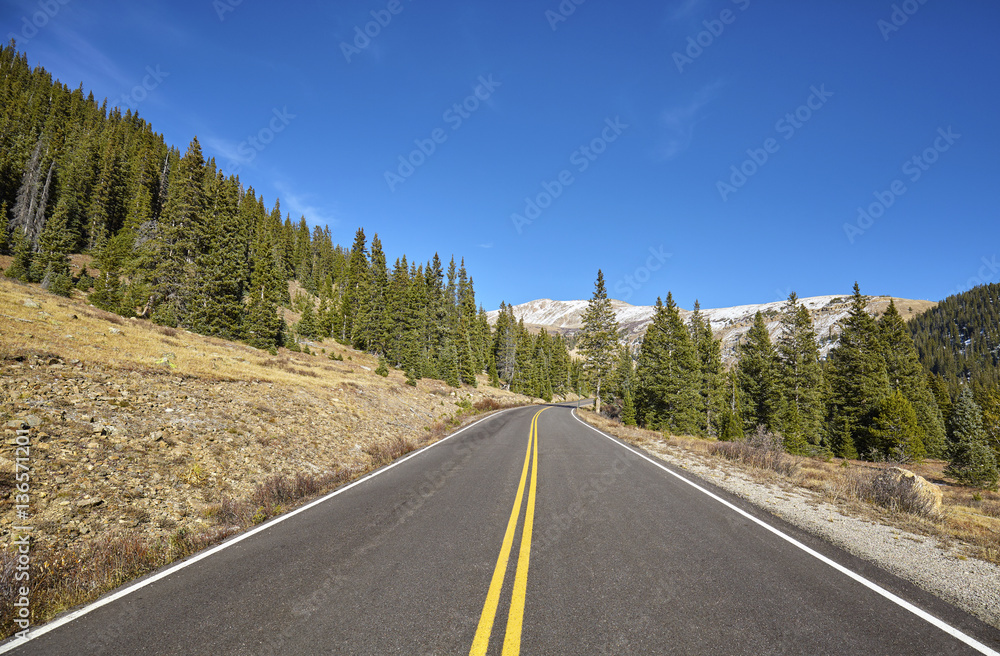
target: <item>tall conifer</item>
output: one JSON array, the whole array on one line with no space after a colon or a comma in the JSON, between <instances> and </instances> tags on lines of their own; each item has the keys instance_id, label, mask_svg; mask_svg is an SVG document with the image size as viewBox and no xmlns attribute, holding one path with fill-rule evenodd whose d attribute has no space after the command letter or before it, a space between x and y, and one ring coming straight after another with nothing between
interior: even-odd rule
<instances>
[{"instance_id":1,"label":"tall conifer","mask_svg":"<svg viewBox=\"0 0 1000 656\"><path fill-rule=\"evenodd\" d=\"M583 317L583 326L579 334L579 350L584 360L584 366L594 387L596 403L596 411L600 414L602 390L602 384L606 382L612 371L619 340L617 320L605 287L603 273L599 269L594 292Z\"/></svg>"}]
</instances>

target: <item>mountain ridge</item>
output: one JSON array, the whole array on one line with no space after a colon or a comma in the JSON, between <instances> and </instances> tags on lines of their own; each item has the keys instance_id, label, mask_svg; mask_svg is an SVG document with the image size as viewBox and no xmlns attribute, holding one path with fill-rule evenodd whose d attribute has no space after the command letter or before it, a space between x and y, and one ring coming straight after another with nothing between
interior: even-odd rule
<instances>
[{"instance_id":1,"label":"mountain ridge","mask_svg":"<svg viewBox=\"0 0 1000 656\"><path fill-rule=\"evenodd\" d=\"M703 308L699 311L709 320L716 338L721 340L723 359L728 364L734 360L736 347L741 337L748 331L756 312L761 311L765 316L772 340L780 336L780 317L787 300L718 308ZM589 300L562 301L544 298L512 306L514 317L524 321L526 327L533 331L544 329L571 337L583 327L582 320ZM798 299L811 313L822 357L839 343L838 323L847 315L850 308L850 294L806 297ZM626 342L636 345L640 342L655 312L655 306L634 305L615 299L611 299L612 306ZM903 319L908 319L936 306L936 302L885 296L869 296L867 308L870 313L880 317L893 299ZM680 309L681 317L687 322L693 312L685 309ZM486 313L491 323L496 321L499 309Z\"/></svg>"}]
</instances>

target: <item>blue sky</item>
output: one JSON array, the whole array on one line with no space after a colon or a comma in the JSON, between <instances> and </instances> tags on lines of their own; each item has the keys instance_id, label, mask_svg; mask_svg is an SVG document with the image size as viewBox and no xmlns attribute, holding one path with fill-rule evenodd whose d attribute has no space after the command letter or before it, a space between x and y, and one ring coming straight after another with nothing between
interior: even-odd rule
<instances>
[{"instance_id":1,"label":"blue sky","mask_svg":"<svg viewBox=\"0 0 1000 656\"><path fill-rule=\"evenodd\" d=\"M0 16L5 41L13 33L32 64L41 64L72 88L80 84L121 107L133 107L182 152L194 135L222 167L239 167L241 181L312 225L329 225L337 241L349 245L358 226L380 235L390 257L464 256L482 304L590 297L597 269L603 268L611 296L646 305L671 290L681 307L715 307L778 300L794 289L801 296L848 293L855 279L866 293L936 300L975 283L1000 281L1000 223L998 219L1000 7L994 0L877 2L766 3L761 0L680 0L664 2L351 0L340 2L162 1L4 0Z\"/></svg>"}]
</instances>

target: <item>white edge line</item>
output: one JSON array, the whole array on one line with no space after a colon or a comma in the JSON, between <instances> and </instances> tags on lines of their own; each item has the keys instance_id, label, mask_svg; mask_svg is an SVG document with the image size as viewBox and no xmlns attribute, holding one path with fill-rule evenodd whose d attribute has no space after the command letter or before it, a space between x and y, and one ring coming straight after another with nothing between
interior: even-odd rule
<instances>
[{"instance_id":1,"label":"white edge line","mask_svg":"<svg viewBox=\"0 0 1000 656\"><path fill-rule=\"evenodd\" d=\"M989 656L1000 656L997 652L959 630L867 579L814 550L758 518L668 468L663 464L638 451L616 438L585 422L573 411L573 417L582 424L643 459L647 461L746 518L766 529L789 543L852 579L980 652Z\"/></svg>"},{"instance_id":2,"label":"white edge line","mask_svg":"<svg viewBox=\"0 0 1000 656\"><path fill-rule=\"evenodd\" d=\"M453 438L466 430L509 411L517 409L523 406L501 410L480 419L419 450L413 452L400 459L301 507L273 519L205 551L195 554L187 559L169 566L161 572L112 593L61 618L54 620L35 629L29 629L28 637L15 639L0 646L0 654L10 651L65 624L69 623L103 606L113 602L250 537L330 499L387 471L420 454Z\"/></svg>"}]
</instances>

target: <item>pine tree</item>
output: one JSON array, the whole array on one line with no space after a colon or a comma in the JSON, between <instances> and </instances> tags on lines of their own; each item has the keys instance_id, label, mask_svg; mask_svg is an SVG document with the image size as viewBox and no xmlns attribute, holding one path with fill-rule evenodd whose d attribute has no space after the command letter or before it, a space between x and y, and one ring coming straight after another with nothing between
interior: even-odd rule
<instances>
[{"instance_id":1,"label":"pine tree","mask_svg":"<svg viewBox=\"0 0 1000 656\"><path fill-rule=\"evenodd\" d=\"M220 172L215 182L211 202L211 228L207 252L197 257L195 274L191 287L186 324L197 333L233 340L244 340L243 316L245 311L244 300L249 275L248 270L249 244L247 240L248 228L244 223L245 215L239 211L238 191L235 181L226 181Z\"/></svg>"},{"instance_id":2,"label":"pine tree","mask_svg":"<svg viewBox=\"0 0 1000 656\"><path fill-rule=\"evenodd\" d=\"M739 346L739 358L737 366L737 378L741 402L740 413L744 423L743 428L746 433L752 433L761 425L768 431L775 430L780 397L777 375L777 354L771 342L767 326L761 313L757 312L752 326Z\"/></svg>"},{"instance_id":3,"label":"pine tree","mask_svg":"<svg viewBox=\"0 0 1000 656\"><path fill-rule=\"evenodd\" d=\"M308 339L316 339L320 337L320 332L313 303L310 299L305 305L299 321L296 326L296 330L299 335Z\"/></svg>"},{"instance_id":4,"label":"pine tree","mask_svg":"<svg viewBox=\"0 0 1000 656\"><path fill-rule=\"evenodd\" d=\"M743 425L739 409L741 405L740 401L736 367L732 367L724 376L725 401L719 424L719 439L725 441L735 441L742 440L744 436Z\"/></svg>"},{"instance_id":5,"label":"pine tree","mask_svg":"<svg viewBox=\"0 0 1000 656\"><path fill-rule=\"evenodd\" d=\"M618 324L610 300L607 295L603 274L599 268L594 292L583 317L583 326L579 334L579 350L584 360L584 367L594 385L596 404L596 412L600 415L602 388L602 383L606 381L613 369L615 355L619 341Z\"/></svg>"},{"instance_id":6,"label":"pine tree","mask_svg":"<svg viewBox=\"0 0 1000 656\"><path fill-rule=\"evenodd\" d=\"M123 230L108 240L95 255L95 263L101 272L95 283L93 292L89 295L88 300L96 306L107 311L126 314L130 311L124 306L123 287L121 278L124 266L128 259L134 240L129 232Z\"/></svg>"},{"instance_id":7,"label":"pine tree","mask_svg":"<svg viewBox=\"0 0 1000 656\"><path fill-rule=\"evenodd\" d=\"M932 372L927 371L926 376L927 384L933 395L946 426L951 413L952 406L952 402L948 387L948 385L942 377Z\"/></svg>"},{"instance_id":8,"label":"pine tree","mask_svg":"<svg viewBox=\"0 0 1000 656\"><path fill-rule=\"evenodd\" d=\"M501 387L500 379L498 374L495 359L494 361L491 357L489 365L488 374L490 378L490 385L497 388Z\"/></svg>"},{"instance_id":9,"label":"pine tree","mask_svg":"<svg viewBox=\"0 0 1000 656\"><path fill-rule=\"evenodd\" d=\"M0 254L3 254L7 252L8 238L8 210L6 201L0 202Z\"/></svg>"},{"instance_id":10,"label":"pine tree","mask_svg":"<svg viewBox=\"0 0 1000 656\"><path fill-rule=\"evenodd\" d=\"M693 434L697 432L700 416L699 389L700 367L689 334L670 292L665 306L658 297L654 315L640 347L636 372L636 409L640 423L650 429L679 434Z\"/></svg>"},{"instance_id":11,"label":"pine tree","mask_svg":"<svg viewBox=\"0 0 1000 656\"><path fill-rule=\"evenodd\" d=\"M621 417L622 423L626 426L637 426L635 405L632 391L629 388L625 393L623 400L623 405Z\"/></svg>"},{"instance_id":12,"label":"pine tree","mask_svg":"<svg viewBox=\"0 0 1000 656\"><path fill-rule=\"evenodd\" d=\"M345 282L341 308L341 314L342 318L340 340L344 343L354 342L356 336L360 342L364 336L362 331L357 329L363 327L358 319L360 310L366 301L369 287L369 265L367 255L366 237L362 229L358 228L351 252L348 276Z\"/></svg>"},{"instance_id":13,"label":"pine tree","mask_svg":"<svg viewBox=\"0 0 1000 656\"><path fill-rule=\"evenodd\" d=\"M698 433L705 436L714 436L718 434L719 415L723 405L723 369L721 353L721 341L714 338L710 321L701 314L699 303L696 299L690 322L691 337L699 364L700 374L699 386L701 418L699 420Z\"/></svg>"},{"instance_id":14,"label":"pine tree","mask_svg":"<svg viewBox=\"0 0 1000 656\"><path fill-rule=\"evenodd\" d=\"M360 323L356 340L357 346L380 355L385 354L387 348L388 336L387 325L392 318L386 316L387 302L389 284L386 260L380 239L376 233L371 242L368 287L359 311Z\"/></svg>"},{"instance_id":15,"label":"pine tree","mask_svg":"<svg viewBox=\"0 0 1000 656\"><path fill-rule=\"evenodd\" d=\"M242 332L249 345L262 349L269 349L283 343L285 322L278 314L278 300L287 289L275 258L274 241L274 232L268 228L268 219L261 204L246 209L255 220L254 238L250 253L250 264L251 274L246 296L247 304Z\"/></svg>"},{"instance_id":16,"label":"pine tree","mask_svg":"<svg viewBox=\"0 0 1000 656\"><path fill-rule=\"evenodd\" d=\"M478 382L476 378L476 369L469 337L468 320L464 317L460 320L458 336L457 336L459 352L459 366L461 382L468 384L474 387L478 387Z\"/></svg>"},{"instance_id":17,"label":"pine tree","mask_svg":"<svg viewBox=\"0 0 1000 656\"><path fill-rule=\"evenodd\" d=\"M72 241L67 228L65 215L55 215L46 222L39 238L38 249L32 260L30 278L35 281L41 282L43 288L61 296L69 296L72 286L72 278L69 268L68 256L72 248Z\"/></svg>"},{"instance_id":18,"label":"pine tree","mask_svg":"<svg viewBox=\"0 0 1000 656\"><path fill-rule=\"evenodd\" d=\"M819 445L824 409L822 395L822 372L818 347L811 317L807 309L798 302L797 296L793 291L789 297L782 320L782 333L778 341L779 385L782 402L779 414L779 423L787 451L794 453L804 453L808 444Z\"/></svg>"},{"instance_id":19,"label":"pine tree","mask_svg":"<svg viewBox=\"0 0 1000 656\"><path fill-rule=\"evenodd\" d=\"M928 454L933 457L941 457L945 455L946 443L944 420L933 394L927 385L927 381L910 332L895 306L894 301L890 300L890 305L879 321L880 334L890 389L900 390L912 406L917 415L919 436Z\"/></svg>"},{"instance_id":20,"label":"pine tree","mask_svg":"<svg viewBox=\"0 0 1000 656\"><path fill-rule=\"evenodd\" d=\"M998 457L1000 461L1000 389L995 388L985 392L980 403L982 409L983 425L987 443Z\"/></svg>"},{"instance_id":21,"label":"pine tree","mask_svg":"<svg viewBox=\"0 0 1000 656\"><path fill-rule=\"evenodd\" d=\"M444 369L444 380L449 386L459 388L461 384L457 353L453 343L448 343L444 348L441 357Z\"/></svg>"},{"instance_id":22,"label":"pine tree","mask_svg":"<svg viewBox=\"0 0 1000 656\"><path fill-rule=\"evenodd\" d=\"M12 262L5 272L5 276L22 281L28 281L33 257L33 250L30 241L21 228L15 228L12 235L13 247L13 255Z\"/></svg>"},{"instance_id":23,"label":"pine tree","mask_svg":"<svg viewBox=\"0 0 1000 656\"><path fill-rule=\"evenodd\" d=\"M516 344L515 323L511 306L507 305L502 300L497 320L495 332L494 356L493 360L498 377L501 382L502 388L509 389L514 377L516 362Z\"/></svg>"},{"instance_id":24,"label":"pine tree","mask_svg":"<svg viewBox=\"0 0 1000 656\"><path fill-rule=\"evenodd\" d=\"M879 403L873 415L867 443L876 459L886 459L903 462L920 461L926 454L921 438L921 431L916 412L905 396L898 388Z\"/></svg>"},{"instance_id":25,"label":"pine tree","mask_svg":"<svg viewBox=\"0 0 1000 656\"><path fill-rule=\"evenodd\" d=\"M870 449L867 440L869 423L873 410L890 392L882 345L877 324L866 310L866 302L855 282L850 313L844 322L839 347L831 351L827 370L830 394L827 412L827 429L831 451L837 456L848 457L858 453L867 454Z\"/></svg>"},{"instance_id":26,"label":"pine tree","mask_svg":"<svg viewBox=\"0 0 1000 656\"><path fill-rule=\"evenodd\" d=\"M199 141L194 137L185 155L181 160L170 183L169 193L159 224L159 239L153 242L155 265L152 290L156 297L154 303L157 307L153 315L154 320L167 325L174 325L185 320L187 310L186 303L193 290L195 279L195 263L198 257L205 252L208 241L204 178L205 174L205 164Z\"/></svg>"},{"instance_id":27,"label":"pine tree","mask_svg":"<svg viewBox=\"0 0 1000 656\"><path fill-rule=\"evenodd\" d=\"M964 484L989 489L996 489L999 477L995 453L988 447L986 434L983 428L981 410L974 400L972 392L968 387L963 387L953 409L949 425L950 450L950 461L944 473Z\"/></svg>"}]
</instances>

